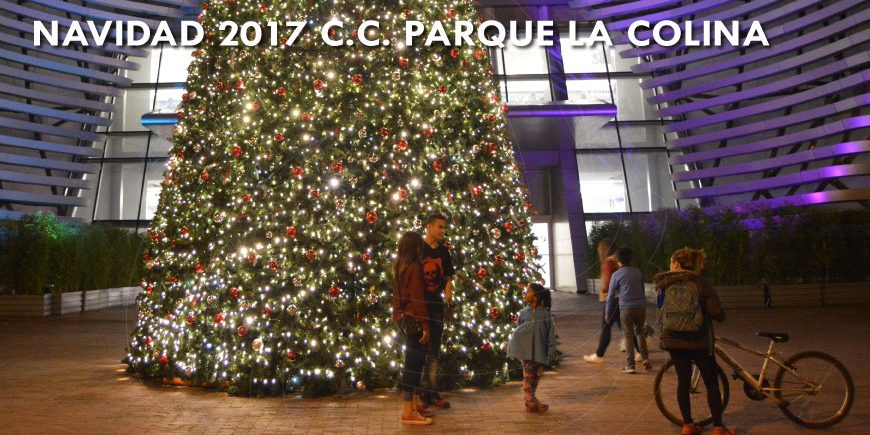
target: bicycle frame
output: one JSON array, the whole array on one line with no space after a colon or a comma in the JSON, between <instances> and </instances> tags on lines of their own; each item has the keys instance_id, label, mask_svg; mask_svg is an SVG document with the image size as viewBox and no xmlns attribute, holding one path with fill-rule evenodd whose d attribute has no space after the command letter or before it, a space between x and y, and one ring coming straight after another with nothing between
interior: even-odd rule
<instances>
[{"instance_id":1,"label":"bicycle frame","mask_svg":"<svg viewBox=\"0 0 870 435\"><path fill-rule=\"evenodd\" d=\"M775 341L771 340L767 352L763 352L749 347L735 341L720 336L716 336L716 343L715 348L716 355L730 367L734 370L735 378L738 377L749 385L755 390L765 395L765 397L774 399L778 404L784 401L776 396L775 392L801 392L813 394L818 392L819 386L801 376L792 368L788 366L778 359L774 351ZM804 388L781 388L777 389L769 386L765 386L765 377L771 361L794 376L804 384ZM763 358L763 362L762 367L757 379L755 378L741 365L718 344L724 343Z\"/></svg>"}]
</instances>

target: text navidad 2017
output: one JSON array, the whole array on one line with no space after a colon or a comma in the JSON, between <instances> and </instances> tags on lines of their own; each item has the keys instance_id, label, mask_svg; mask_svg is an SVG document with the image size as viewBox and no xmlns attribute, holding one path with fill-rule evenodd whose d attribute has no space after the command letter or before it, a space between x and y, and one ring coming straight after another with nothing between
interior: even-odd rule
<instances>
[{"instance_id":1,"label":"text navidad 2017","mask_svg":"<svg viewBox=\"0 0 870 435\"><path fill-rule=\"evenodd\" d=\"M121 46L156 46L162 44L173 46L196 46L202 42L205 33L201 24L195 21L181 21L176 35L167 21L161 21L153 31L144 21L71 22L67 29L61 31L57 21L34 21L33 44L38 47L44 43L54 46L77 44L84 46L102 46L109 43ZM422 45L475 46L474 38L487 47L504 47L506 43L518 47L533 45L543 47L553 46L556 29L553 21L502 22L491 20L478 23L460 20L450 21L447 26L441 21L426 22L407 20L404 27L404 35L394 35L399 43L408 46ZM351 32L340 32L349 28L341 20L330 20L318 28L310 21L293 21L282 23L271 21L265 23L224 21L219 23L220 46L293 45L306 29L316 28L325 44L335 47L350 46L358 43L368 47L392 45L391 39L383 38L378 21L370 20L362 22ZM654 23L644 20L637 20L631 24L626 33L630 42L636 46L648 46L652 43L662 46L719 46L726 44L734 46L770 45L759 21L744 23L737 21L687 21L679 23L667 20ZM567 37L560 37L562 45L575 46L591 46L597 43L613 44L603 22L597 21L588 35L578 36L577 22L569 21ZM338 36L347 33L347 39Z\"/></svg>"}]
</instances>

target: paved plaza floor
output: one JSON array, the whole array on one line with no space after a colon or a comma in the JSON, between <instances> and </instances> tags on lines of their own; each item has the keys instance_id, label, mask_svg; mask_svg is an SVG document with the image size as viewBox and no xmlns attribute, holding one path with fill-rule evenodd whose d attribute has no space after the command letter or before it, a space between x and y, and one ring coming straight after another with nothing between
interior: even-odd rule
<instances>
[{"instance_id":1,"label":"paved plaza floor","mask_svg":"<svg viewBox=\"0 0 870 435\"><path fill-rule=\"evenodd\" d=\"M539 398L552 406L545 416L524 413L520 382L484 389L455 391L448 397L454 408L438 412L433 427L403 427L399 422L401 403L394 391L339 398L303 399L290 397L257 399L237 397L196 388L158 386L127 376L121 363L128 332L135 321L135 307L113 308L94 312L37 319L0 318L0 430L4 433L295 433L479 433L674 434L680 431L659 414L652 395L653 373L627 375L619 372L624 362L615 339L604 364L586 364L581 356L592 351L597 343L600 306L594 296L559 293L554 296L554 311L565 359L559 369L546 373L539 387ZM752 402L742 394L742 384L731 381L731 401L725 413L726 424L736 427L738 433L781 434L870 433L870 372L866 368L869 355L870 313L866 305L832 307L728 310L728 320L716 331L723 335L760 348L767 342L753 335L758 330L791 332L792 340L780 348L786 355L805 349L818 349L836 356L849 368L856 384L856 400L850 415L841 423L827 430L806 430L789 421L772 402ZM658 368L666 361L666 353L657 350L650 355ZM740 362L756 367L761 363L741 355Z\"/></svg>"}]
</instances>

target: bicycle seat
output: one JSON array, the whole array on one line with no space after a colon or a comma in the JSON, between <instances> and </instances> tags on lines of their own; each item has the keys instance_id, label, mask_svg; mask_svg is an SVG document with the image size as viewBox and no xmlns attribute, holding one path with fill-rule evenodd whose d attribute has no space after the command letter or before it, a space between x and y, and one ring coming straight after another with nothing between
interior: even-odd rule
<instances>
[{"instance_id":1,"label":"bicycle seat","mask_svg":"<svg viewBox=\"0 0 870 435\"><path fill-rule=\"evenodd\" d=\"M777 343L781 343L788 342L790 337L788 333L763 332L757 332L757 336L767 337Z\"/></svg>"}]
</instances>

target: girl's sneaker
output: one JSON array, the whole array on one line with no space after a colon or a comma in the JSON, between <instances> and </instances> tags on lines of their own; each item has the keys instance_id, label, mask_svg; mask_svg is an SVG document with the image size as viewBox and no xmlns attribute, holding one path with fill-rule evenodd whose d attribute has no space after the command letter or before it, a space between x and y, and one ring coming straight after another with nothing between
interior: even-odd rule
<instances>
[{"instance_id":1,"label":"girl's sneaker","mask_svg":"<svg viewBox=\"0 0 870 435\"><path fill-rule=\"evenodd\" d=\"M712 435L735 435L735 430L724 427L714 427L712 433Z\"/></svg>"},{"instance_id":2,"label":"girl's sneaker","mask_svg":"<svg viewBox=\"0 0 870 435\"><path fill-rule=\"evenodd\" d=\"M418 413L419 412L414 412L411 416L407 416L407 417L403 415L401 419L402 424L415 425L427 425L432 424L433 420L431 418L425 417Z\"/></svg>"},{"instance_id":3,"label":"girl's sneaker","mask_svg":"<svg viewBox=\"0 0 870 435\"><path fill-rule=\"evenodd\" d=\"M682 428L681 435L698 435L702 434L703 431L701 427L697 425L693 424L685 424Z\"/></svg>"},{"instance_id":4,"label":"girl's sneaker","mask_svg":"<svg viewBox=\"0 0 870 435\"><path fill-rule=\"evenodd\" d=\"M549 406L545 404L538 402L531 402L526 404L526 408L527 412L536 413L542 413L546 412L549 408Z\"/></svg>"}]
</instances>

